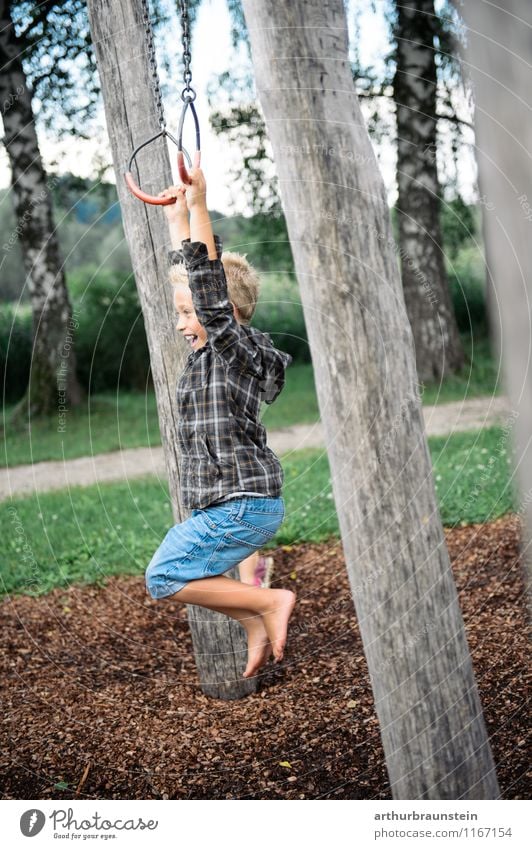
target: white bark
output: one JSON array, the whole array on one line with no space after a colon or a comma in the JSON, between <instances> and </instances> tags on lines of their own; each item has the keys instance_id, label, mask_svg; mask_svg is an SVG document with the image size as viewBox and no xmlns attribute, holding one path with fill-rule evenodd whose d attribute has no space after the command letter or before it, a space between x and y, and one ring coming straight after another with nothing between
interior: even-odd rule
<instances>
[{"instance_id":1,"label":"white bark","mask_svg":"<svg viewBox=\"0 0 532 849\"><path fill-rule=\"evenodd\" d=\"M394 96L397 120L397 177L398 191L397 210L402 281L406 307L414 338L418 376L423 382L438 381L460 369L465 360L450 294L444 259L440 217L440 195L436 158L437 145L435 35L438 29L433 0L402 0L397 6L396 47L396 71L394 79Z\"/></svg>"},{"instance_id":2,"label":"white bark","mask_svg":"<svg viewBox=\"0 0 532 849\"><path fill-rule=\"evenodd\" d=\"M3 139L12 172L11 193L17 224L15 230L2 236L4 253L19 240L31 302L33 322L33 348L29 383L24 396L15 409L14 417L58 414L60 420L66 416L66 412L80 404L82 393L76 377L75 331L77 320L72 321L72 311L53 218L52 199L52 182L46 174L41 157L36 132L31 93L27 85L20 48L14 32L10 1L0 0L0 111L4 127Z\"/></svg>"},{"instance_id":3,"label":"white bark","mask_svg":"<svg viewBox=\"0 0 532 849\"><path fill-rule=\"evenodd\" d=\"M474 85L476 145L480 195L482 199L484 241L492 288L489 301L491 329L503 364L504 379L515 416L513 435L517 475L521 496L520 510L524 518L522 552L532 574L532 379L531 375L532 321L532 125L531 109L532 73L532 7L529 0L508 0L503 6L472 0L468 0L463 9L468 27L466 59Z\"/></svg>"},{"instance_id":4,"label":"white bark","mask_svg":"<svg viewBox=\"0 0 532 849\"><path fill-rule=\"evenodd\" d=\"M414 346L404 301L384 189L354 89L348 55L346 16L341 0L296 0L281 4L272 0L244 0L258 90L278 168L281 191L301 292L333 480L333 488L351 586L371 677L394 798L428 799L495 798L499 792L437 504L416 379Z\"/></svg>"}]
</instances>

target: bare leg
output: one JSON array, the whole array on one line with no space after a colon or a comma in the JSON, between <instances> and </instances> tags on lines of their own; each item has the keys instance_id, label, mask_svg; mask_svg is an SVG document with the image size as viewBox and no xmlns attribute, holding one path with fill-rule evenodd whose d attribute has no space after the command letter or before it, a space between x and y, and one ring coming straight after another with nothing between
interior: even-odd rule
<instances>
[{"instance_id":1,"label":"bare leg","mask_svg":"<svg viewBox=\"0 0 532 849\"><path fill-rule=\"evenodd\" d=\"M246 631L248 642L248 652L247 665L243 675L244 678L253 676L268 660L272 653L272 648L261 616L256 614L249 610L234 608L226 608L220 609L218 606L206 605L203 601L202 606L222 613L240 622Z\"/></svg>"},{"instance_id":2,"label":"bare leg","mask_svg":"<svg viewBox=\"0 0 532 849\"><path fill-rule=\"evenodd\" d=\"M241 562L239 566L239 574L241 582L254 586L270 587L271 577L273 569L273 557L270 555L262 555L257 551Z\"/></svg>"},{"instance_id":3,"label":"bare leg","mask_svg":"<svg viewBox=\"0 0 532 849\"><path fill-rule=\"evenodd\" d=\"M184 603L201 605L224 612L229 609L248 610L260 616L273 650L276 661L282 660L287 634L288 623L295 604L295 594L289 590L252 587L221 575L192 581L177 593L177 598Z\"/></svg>"},{"instance_id":4,"label":"bare leg","mask_svg":"<svg viewBox=\"0 0 532 849\"><path fill-rule=\"evenodd\" d=\"M254 575L258 564L259 552L257 551L248 557L239 564L239 573L241 582L254 586Z\"/></svg>"}]
</instances>

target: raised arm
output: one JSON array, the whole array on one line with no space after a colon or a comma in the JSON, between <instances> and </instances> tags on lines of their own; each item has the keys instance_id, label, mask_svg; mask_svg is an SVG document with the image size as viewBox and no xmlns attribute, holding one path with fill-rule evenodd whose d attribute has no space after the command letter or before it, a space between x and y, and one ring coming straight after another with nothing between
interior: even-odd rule
<instances>
[{"instance_id":1,"label":"raised arm","mask_svg":"<svg viewBox=\"0 0 532 849\"><path fill-rule=\"evenodd\" d=\"M208 254L208 258L211 260L217 259L217 252L211 223L206 201L206 182L203 173L200 168L195 168L190 173L191 184L186 187L186 201L190 214L190 236L191 242L202 242L207 246Z\"/></svg>"},{"instance_id":2,"label":"raised arm","mask_svg":"<svg viewBox=\"0 0 532 849\"><path fill-rule=\"evenodd\" d=\"M189 216L185 194L185 187L171 186L159 193L159 197L176 197L176 203L164 206L163 208L167 219L172 250L180 250L182 241L190 238L190 231Z\"/></svg>"}]
</instances>

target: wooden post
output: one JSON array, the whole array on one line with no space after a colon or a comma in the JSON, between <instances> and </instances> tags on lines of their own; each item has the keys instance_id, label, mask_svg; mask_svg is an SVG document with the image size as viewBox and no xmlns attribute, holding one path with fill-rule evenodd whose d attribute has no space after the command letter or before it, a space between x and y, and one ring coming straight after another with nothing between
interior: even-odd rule
<instances>
[{"instance_id":1,"label":"wooden post","mask_svg":"<svg viewBox=\"0 0 532 849\"><path fill-rule=\"evenodd\" d=\"M281 193L306 317L319 403L328 447L334 494L352 591L370 673L393 795L397 799L491 799L500 796L438 509L416 378L414 345L404 301L385 190L355 92L349 59L347 25L342 0L295 0L281 4L274 0L244 0L258 91L278 169Z\"/></svg>"},{"instance_id":2,"label":"wooden post","mask_svg":"<svg viewBox=\"0 0 532 849\"><path fill-rule=\"evenodd\" d=\"M519 511L524 519L521 551L532 577L532 391L532 381L530 373L530 348L532 340L532 254L530 246L532 231L532 121L529 108L522 106L528 102L531 82L530 65L532 58L531 36L532 8L527 0L508 0L502 7L470 0L463 9L468 26L466 58L468 71L474 83L476 148L483 216L484 241L492 288L489 302L491 331L503 362L504 380L512 405L512 436L515 449L516 473L521 494Z\"/></svg>"},{"instance_id":3,"label":"wooden post","mask_svg":"<svg viewBox=\"0 0 532 849\"><path fill-rule=\"evenodd\" d=\"M90 25L103 94L108 132L111 146L124 227L144 317L174 518L176 523L186 519L180 500L176 416L175 387L186 356L184 343L178 341L175 329L176 318L172 298L172 288L167 279L168 234L164 215L160 208L144 204L131 196L125 186L124 175L130 155L135 146L159 131L139 0L88 0ZM242 627L235 621L206 609L189 607L188 612L198 672L203 692L214 697L229 699L242 697L256 690L257 679L242 679L246 661L246 643ZM138 155L142 189L155 195L173 181L166 144L156 142Z\"/></svg>"}]
</instances>

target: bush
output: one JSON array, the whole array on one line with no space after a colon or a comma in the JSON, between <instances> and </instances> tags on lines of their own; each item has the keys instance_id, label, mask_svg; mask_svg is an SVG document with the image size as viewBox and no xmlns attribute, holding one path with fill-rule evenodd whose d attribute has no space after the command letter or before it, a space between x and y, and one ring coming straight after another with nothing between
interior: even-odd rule
<instances>
[{"instance_id":1,"label":"bush","mask_svg":"<svg viewBox=\"0 0 532 849\"><path fill-rule=\"evenodd\" d=\"M262 274L259 300L252 321L253 326L271 335L273 343L280 349L289 353L299 362L310 362L311 360L307 334L298 286L295 276Z\"/></svg>"},{"instance_id":2,"label":"bush","mask_svg":"<svg viewBox=\"0 0 532 849\"><path fill-rule=\"evenodd\" d=\"M121 388L144 390L150 382L149 355L142 314L133 276L107 269L98 271L91 265L68 274L68 285L74 307L79 311L79 326L75 333L75 347L80 382L87 389L96 392ZM259 301L252 322L253 326L270 334L275 345L290 354L297 362L311 362L308 340L299 289L295 276L262 272ZM460 332L483 336L488 332L485 298L484 260L478 249L470 245L460 249L453 261L447 262L452 298ZM6 401L15 401L23 395L29 377L32 345L32 323L29 308L15 310L10 304L0 308L0 368L5 388Z\"/></svg>"},{"instance_id":3,"label":"bush","mask_svg":"<svg viewBox=\"0 0 532 849\"><path fill-rule=\"evenodd\" d=\"M246 254L249 261L260 272L287 274L292 274L294 270L294 265L284 216L257 214L252 217L237 216L230 218L226 218L215 212L212 218L215 231L222 237L224 250L232 250Z\"/></svg>"},{"instance_id":4,"label":"bush","mask_svg":"<svg viewBox=\"0 0 532 849\"><path fill-rule=\"evenodd\" d=\"M479 238L480 218L478 206L469 205L464 202L460 196L440 203L441 225L445 255L454 259L462 248L471 244L472 238Z\"/></svg>"},{"instance_id":5,"label":"bush","mask_svg":"<svg viewBox=\"0 0 532 849\"><path fill-rule=\"evenodd\" d=\"M150 383L149 355L143 319L133 276L124 279L121 275L100 271L96 277L90 268L78 270L69 282L69 289L79 325L74 332L74 349L76 354L78 377L83 387L94 392L117 388L145 390ZM32 318L29 306L17 309L8 303L0 308L0 369L6 401L15 402L24 394L29 378L32 352Z\"/></svg>"},{"instance_id":6,"label":"bush","mask_svg":"<svg viewBox=\"0 0 532 849\"><path fill-rule=\"evenodd\" d=\"M99 270L97 274L88 267L75 273L69 281L69 289L73 294L74 305L78 313L79 327L76 332L75 343L79 378L82 384L93 393L117 387L144 390L149 380L149 353L141 309L133 276L125 277L117 273Z\"/></svg>"},{"instance_id":7,"label":"bush","mask_svg":"<svg viewBox=\"0 0 532 849\"><path fill-rule=\"evenodd\" d=\"M454 260L448 262L448 270L450 290L458 326L460 332L474 332L480 334L488 334L488 321L486 305L486 293L485 264L484 259L479 249L473 245L469 245L459 250Z\"/></svg>"},{"instance_id":8,"label":"bush","mask_svg":"<svg viewBox=\"0 0 532 849\"><path fill-rule=\"evenodd\" d=\"M79 325L74 334L74 348L76 353L78 377L82 386L94 393L118 388L143 390L151 384L149 354L142 313L133 276L87 266L68 275L68 288ZM271 335L275 345L291 354L296 361L311 361L298 287L293 277L266 275L263 280L259 302L252 324ZM29 378L32 346L32 323L30 307L16 310L11 304L0 308L0 367L4 382L6 401L17 401L23 394Z\"/></svg>"},{"instance_id":9,"label":"bush","mask_svg":"<svg viewBox=\"0 0 532 849\"><path fill-rule=\"evenodd\" d=\"M66 274L70 279L73 275L80 276L88 267L94 269L104 268L103 273L110 271L126 276L132 272L131 261L120 221L111 226L106 224L103 218L89 226L78 220L70 213L60 223L58 227L58 235Z\"/></svg>"},{"instance_id":10,"label":"bush","mask_svg":"<svg viewBox=\"0 0 532 849\"><path fill-rule=\"evenodd\" d=\"M5 400L16 402L24 393L29 379L32 349L32 319L31 310L26 306L17 308L11 304L1 305L0 312L0 374Z\"/></svg>"}]
</instances>

